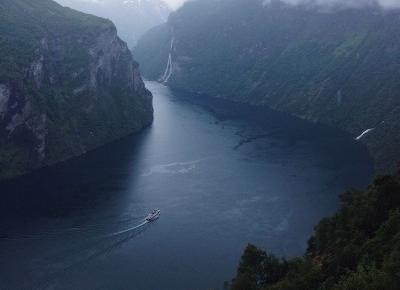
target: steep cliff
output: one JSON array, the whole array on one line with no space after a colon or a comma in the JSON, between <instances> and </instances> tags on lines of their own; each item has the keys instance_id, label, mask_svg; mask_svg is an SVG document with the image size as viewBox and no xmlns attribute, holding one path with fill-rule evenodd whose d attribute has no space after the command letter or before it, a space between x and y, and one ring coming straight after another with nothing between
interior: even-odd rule
<instances>
[{"instance_id":1,"label":"steep cliff","mask_svg":"<svg viewBox=\"0 0 400 290\"><path fill-rule=\"evenodd\" d=\"M118 38L115 27L110 21L80 13L63 7L50 0L2 0L0 4L0 178L15 176L36 168L52 164L84 153L103 144L135 132L150 124L152 120L152 95L146 89L139 73L137 64L133 60L127 45Z\"/></svg>"},{"instance_id":2,"label":"steep cliff","mask_svg":"<svg viewBox=\"0 0 400 290\"><path fill-rule=\"evenodd\" d=\"M163 81L172 87L269 107L315 122L320 122L346 130L361 142L365 142L376 162L378 172L392 171L396 160L400 159L400 97L400 84L398 80L400 75L400 14L398 10L385 10L373 4L357 8L339 7L327 9L305 5L292 6L278 1L244 0L205 0L189 2L169 18L169 22L148 32L139 42L135 50L138 59L143 65L142 69L146 77Z\"/></svg>"}]
</instances>

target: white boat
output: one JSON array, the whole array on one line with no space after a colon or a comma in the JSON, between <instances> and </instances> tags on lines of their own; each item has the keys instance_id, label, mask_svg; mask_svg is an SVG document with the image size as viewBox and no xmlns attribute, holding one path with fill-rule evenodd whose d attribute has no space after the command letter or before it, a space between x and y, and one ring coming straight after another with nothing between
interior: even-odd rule
<instances>
[{"instance_id":1,"label":"white boat","mask_svg":"<svg viewBox=\"0 0 400 290\"><path fill-rule=\"evenodd\" d=\"M145 219L149 222L152 222L158 219L160 216L161 211L158 209L153 210Z\"/></svg>"}]
</instances>

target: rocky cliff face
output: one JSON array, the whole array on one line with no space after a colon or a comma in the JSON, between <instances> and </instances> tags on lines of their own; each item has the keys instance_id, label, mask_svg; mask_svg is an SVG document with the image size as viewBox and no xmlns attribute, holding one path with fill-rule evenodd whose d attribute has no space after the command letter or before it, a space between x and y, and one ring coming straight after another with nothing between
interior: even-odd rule
<instances>
[{"instance_id":1,"label":"rocky cliff face","mask_svg":"<svg viewBox=\"0 0 400 290\"><path fill-rule=\"evenodd\" d=\"M378 172L391 171L400 157L400 111L399 85L400 17L400 10L385 10L373 5L359 8L339 7L328 10L307 6L290 6L279 1L241 0L206 0L189 2L169 18L168 24L153 29L140 40L135 50L138 59L143 65L142 69L147 78L164 80L172 87L232 99L236 101L268 106L277 110L284 111L313 122L320 122L346 130L361 142L365 142L375 160Z\"/></svg>"},{"instance_id":2,"label":"rocky cliff face","mask_svg":"<svg viewBox=\"0 0 400 290\"><path fill-rule=\"evenodd\" d=\"M0 178L9 177L24 173L30 170L55 163L84 153L101 145L138 131L152 122L152 94L146 90L138 69L138 64L134 62L126 44L118 38L114 25L107 20L83 14L64 8L50 0L5 0L0 3L0 97Z\"/></svg>"}]
</instances>

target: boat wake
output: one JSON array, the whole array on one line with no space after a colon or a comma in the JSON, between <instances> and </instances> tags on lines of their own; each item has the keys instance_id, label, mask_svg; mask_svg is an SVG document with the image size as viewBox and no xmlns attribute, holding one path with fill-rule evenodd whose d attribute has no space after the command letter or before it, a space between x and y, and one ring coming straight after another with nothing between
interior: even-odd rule
<instances>
[{"instance_id":1,"label":"boat wake","mask_svg":"<svg viewBox=\"0 0 400 290\"><path fill-rule=\"evenodd\" d=\"M203 160L192 160L194 161L180 162L175 162L167 164L162 164L156 165L151 168L146 172L145 172L141 175L144 177L148 177L155 174L164 174L177 175L190 173L192 171L196 169L197 164L201 162Z\"/></svg>"},{"instance_id":2,"label":"boat wake","mask_svg":"<svg viewBox=\"0 0 400 290\"><path fill-rule=\"evenodd\" d=\"M150 222L146 220L143 221L143 222L138 225L134 227L123 230L113 233L109 235L106 236L108 237L117 236L123 234L131 232L140 228L144 226Z\"/></svg>"},{"instance_id":3,"label":"boat wake","mask_svg":"<svg viewBox=\"0 0 400 290\"><path fill-rule=\"evenodd\" d=\"M71 272L78 270L82 266L97 258L108 254L122 246L127 242L136 237L145 231L146 227L150 222L144 219L141 223L133 227L100 237L94 238L95 240L90 239L86 245L80 245L78 248L74 247L67 250L68 254L64 252L62 256L71 256L69 263L64 264L61 268L55 270L42 280L36 283L36 289L55 289L60 278L67 275Z\"/></svg>"}]
</instances>

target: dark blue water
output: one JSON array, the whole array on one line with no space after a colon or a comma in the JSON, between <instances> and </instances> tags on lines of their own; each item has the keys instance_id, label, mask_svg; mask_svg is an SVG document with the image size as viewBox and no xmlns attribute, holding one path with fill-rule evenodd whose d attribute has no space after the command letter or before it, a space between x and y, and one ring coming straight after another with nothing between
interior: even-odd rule
<instances>
[{"instance_id":1,"label":"dark blue water","mask_svg":"<svg viewBox=\"0 0 400 290\"><path fill-rule=\"evenodd\" d=\"M290 256L302 254L314 226L321 218L334 212L338 205L337 195L346 189L364 187L370 180L373 168L365 149L348 135L333 129L303 122L285 115L217 100L204 98L199 102L195 96L173 93L167 87L154 83L146 83L154 94L155 120L153 126L141 133L106 146L82 157L19 179L1 184L0 227L0 289L89 289L192 290L218 287L233 276L242 251L248 242L254 243L279 255ZM161 208L161 219L151 224L143 223L145 215L154 208Z\"/></svg>"}]
</instances>

